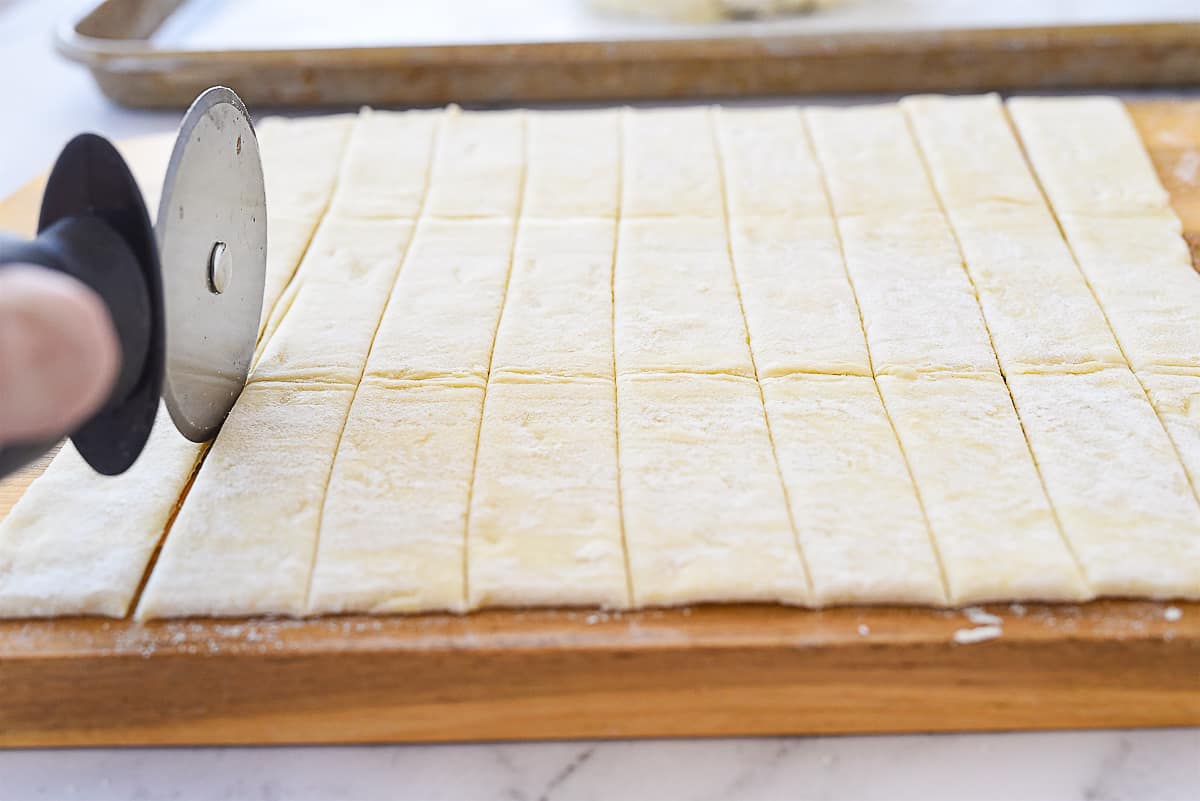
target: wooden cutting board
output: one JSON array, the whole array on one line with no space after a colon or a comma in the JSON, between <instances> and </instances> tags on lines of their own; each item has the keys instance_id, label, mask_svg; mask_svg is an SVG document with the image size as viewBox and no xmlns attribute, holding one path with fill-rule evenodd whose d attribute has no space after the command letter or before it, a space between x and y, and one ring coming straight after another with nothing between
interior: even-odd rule
<instances>
[{"instance_id":1,"label":"wooden cutting board","mask_svg":"<svg viewBox=\"0 0 1200 801\"><path fill-rule=\"evenodd\" d=\"M0 622L0 746L51 745L344 742L1067 728L1200 724L1200 604L1113 600L1079 605L988 605L1004 622L1001 637L973 644L956 644L954 632L972 626L962 612L906 608L847 608L818 611L743 605L617 613L582 610L490 611L465 616L333 617L309 620L196 620L148 623L83 618ZM1200 103L1132 103L1132 111L1196 252L1200 237ZM31 185L0 204L0 228L30 232L41 187ZM6 513L40 466L0 484L0 516ZM133 159L147 156L147 144L128 147ZM1183 617L1165 619L1172 605Z\"/></svg>"}]
</instances>

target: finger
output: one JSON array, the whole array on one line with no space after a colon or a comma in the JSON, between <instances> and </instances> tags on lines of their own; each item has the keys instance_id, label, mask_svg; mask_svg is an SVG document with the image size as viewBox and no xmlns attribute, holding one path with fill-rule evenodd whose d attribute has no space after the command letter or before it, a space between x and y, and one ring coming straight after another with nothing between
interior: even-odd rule
<instances>
[{"instance_id":1,"label":"finger","mask_svg":"<svg viewBox=\"0 0 1200 801\"><path fill-rule=\"evenodd\" d=\"M120 350L113 323L101 299L81 282L63 273L33 266L15 265L0 269L0 443L22 442L59 435L74 429L103 404L116 378L120 363Z\"/></svg>"}]
</instances>

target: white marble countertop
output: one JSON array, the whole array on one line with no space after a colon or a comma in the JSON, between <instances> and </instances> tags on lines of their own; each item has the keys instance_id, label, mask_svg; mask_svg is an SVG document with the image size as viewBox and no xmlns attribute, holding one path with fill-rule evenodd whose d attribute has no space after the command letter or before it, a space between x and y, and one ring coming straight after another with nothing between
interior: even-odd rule
<instances>
[{"instance_id":1,"label":"white marble countertop","mask_svg":"<svg viewBox=\"0 0 1200 801\"><path fill-rule=\"evenodd\" d=\"M508 799L518 801L619 798L624 799L919 799L925 801L977 799L1087 801L1142 799L1194 801L1200 797L1200 729L974 735L779 738L685 741L633 741L431 746L30 750L0 752L0 799L332 799ZM0 81L10 110L0 131L0 196L46 168L68 136L86 128L114 137L174 129L178 113L137 112L118 108L105 101L83 70L56 58L50 48L50 26L76 5L76 0L0 0Z\"/></svg>"}]
</instances>

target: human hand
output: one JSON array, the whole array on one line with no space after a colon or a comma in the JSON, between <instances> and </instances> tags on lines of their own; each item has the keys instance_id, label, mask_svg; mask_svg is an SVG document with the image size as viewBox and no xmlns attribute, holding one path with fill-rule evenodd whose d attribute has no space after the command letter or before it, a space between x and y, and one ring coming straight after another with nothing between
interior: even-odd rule
<instances>
[{"instance_id":1,"label":"human hand","mask_svg":"<svg viewBox=\"0 0 1200 801\"><path fill-rule=\"evenodd\" d=\"M112 320L100 297L81 282L67 274L29 265L11 265L0 269L0 445L36 441L71 431L103 405L120 369L120 348Z\"/></svg>"}]
</instances>

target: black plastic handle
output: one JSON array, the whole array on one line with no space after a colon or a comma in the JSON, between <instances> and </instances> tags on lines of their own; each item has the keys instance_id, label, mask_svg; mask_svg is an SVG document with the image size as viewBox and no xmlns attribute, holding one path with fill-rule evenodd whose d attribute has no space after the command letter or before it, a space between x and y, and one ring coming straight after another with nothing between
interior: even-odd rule
<instances>
[{"instance_id":1,"label":"black plastic handle","mask_svg":"<svg viewBox=\"0 0 1200 801\"><path fill-rule=\"evenodd\" d=\"M162 386L165 356L164 309L159 258L153 229L141 193L121 155L108 140L93 134L80 134L65 146L49 176L40 211L38 236L34 241L0 238L0 266L16 263L31 264L72 275L98 294L108 310L122 348L120 374L103 408L69 434L81 456L98 472L113 476L131 467L143 448L155 420ZM54 446L55 440L16 444L0 448L0 476L8 474Z\"/></svg>"},{"instance_id":2,"label":"black plastic handle","mask_svg":"<svg viewBox=\"0 0 1200 801\"><path fill-rule=\"evenodd\" d=\"M121 367L107 402L98 413L110 411L128 399L143 371L152 336L149 294L135 255L121 236L102 220L94 217L72 217L59 220L30 242L0 236L0 269L13 264L28 264L67 274L81 281L99 296L108 310L121 347ZM0 477L23 466L51 448L63 437L75 432L63 431L51 439L0 447Z\"/></svg>"}]
</instances>

